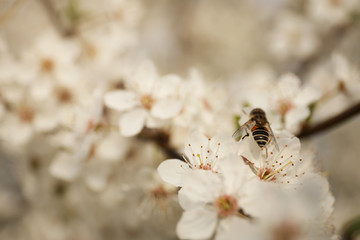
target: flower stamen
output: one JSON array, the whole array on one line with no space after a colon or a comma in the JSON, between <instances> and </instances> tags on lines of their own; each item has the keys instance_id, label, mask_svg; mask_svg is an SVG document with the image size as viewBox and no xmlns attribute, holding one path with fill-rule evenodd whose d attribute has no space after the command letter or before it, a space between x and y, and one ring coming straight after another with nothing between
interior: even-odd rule
<instances>
[{"instance_id":1,"label":"flower stamen","mask_svg":"<svg viewBox=\"0 0 360 240\"><path fill-rule=\"evenodd\" d=\"M221 196L216 200L215 205L218 211L219 216L222 217L227 217L231 215L236 214L238 210L238 206L237 199L234 197L230 195L224 195L222 196Z\"/></svg>"}]
</instances>

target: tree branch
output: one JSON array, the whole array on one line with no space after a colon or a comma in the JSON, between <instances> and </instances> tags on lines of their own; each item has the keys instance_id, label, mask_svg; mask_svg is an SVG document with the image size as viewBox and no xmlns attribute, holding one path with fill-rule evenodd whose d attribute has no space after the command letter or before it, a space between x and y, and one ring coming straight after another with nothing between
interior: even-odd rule
<instances>
[{"instance_id":1,"label":"tree branch","mask_svg":"<svg viewBox=\"0 0 360 240\"><path fill-rule=\"evenodd\" d=\"M181 154L178 153L176 149L171 146L169 141L170 137L166 132L160 130L145 128L138 136L139 139L151 141L155 143L169 158L173 158L181 160L183 159Z\"/></svg>"},{"instance_id":2,"label":"tree branch","mask_svg":"<svg viewBox=\"0 0 360 240\"><path fill-rule=\"evenodd\" d=\"M297 136L297 137L302 138L310 137L311 136L319 133L331 128L349 119L359 113L360 113L360 102L339 114L331 118L316 124L312 126L306 125L305 125L301 131Z\"/></svg>"},{"instance_id":3,"label":"tree branch","mask_svg":"<svg viewBox=\"0 0 360 240\"><path fill-rule=\"evenodd\" d=\"M43 6L46 11L49 18L53 25L59 33L63 36L70 36L74 34L73 30L68 28L61 22L60 17L54 6L51 1L52 0L39 0L39 1Z\"/></svg>"}]
</instances>

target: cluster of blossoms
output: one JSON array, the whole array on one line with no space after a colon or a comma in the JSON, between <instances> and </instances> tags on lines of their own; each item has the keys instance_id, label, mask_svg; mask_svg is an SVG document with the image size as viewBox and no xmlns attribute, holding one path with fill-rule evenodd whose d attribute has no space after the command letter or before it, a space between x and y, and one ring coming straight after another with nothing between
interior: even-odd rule
<instances>
[{"instance_id":1,"label":"cluster of blossoms","mask_svg":"<svg viewBox=\"0 0 360 240\"><path fill-rule=\"evenodd\" d=\"M181 188L178 193L178 199L181 206L184 210L183 214L177 225L177 234L180 239L210 239L214 234L216 239L330 239L334 233L330 219L333 209L334 198L330 192L328 183L325 177L315 170L312 163L312 159L301 155L299 140L287 131L277 133L277 139L279 146L279 152L273 145L269 146L270 155L266 158L252 137L245 138L238 143L225 137L217 137L209 138L198 132L192 133L185 145L183 160L175 159L166 160L159 165L158 171L163 180L173 185Z\"/></svg>"},{"instance_id":2,"label":"cluster of blossoms","mask_svg":"<svg viewBox=\"0 0 360 240\"><path fill-rule=\"evenodd\" d=\"M251 41L240 41L224 37L232 28L221 28L222 21L202 21L222 14L220 2L206 3L201 0L187 8L185 24L166 33L166 25L146 31L153 22L141 19L148 17L146 1L126 0L84 1L83 9L76 9L76 0L69 0L74 15L85 13L71 36L62 36L53 27L47 26L22 47L14 49L14 44L0 33L0 163L7 177L14 181L3 187L0 175L0 219L9 220L19 219L17 228L0 230L0 239L14 239L15 231L19 239L127 239L137 234L138 239L173 239L175 232L180 239L290 239L331 239L334 234L331 218L334 199L329 191L327 179L314 167L312 150L301 145L297 135L307 126L336 114L360 101L360 70L344 51L336 51L303 74L298 69L314 57L328 35L354 23L353 14L360 12L358 0L308 0L296 4L286 0L269 0L243 1L245 10L236 8L233 18L226 11L226 25L240 15L237 11L246 11L251 7L262 14L245 15L242 27L256 29L256 23L271 20L272 27L266 31L266 47L272 64L261 63L245 70L237 69L216 83L201 64L193 64L196 68L186 66L184 74L166 72L146 46L151 45L152 49L180 55L181 49L171 35L181 35L182 40L194 48L207 47L207 52L220 56L246 48L256 52ZM252 108L263 108L276 135L264 152L251 135L236 142L231 136L235 129L249 120L249 114ZM164 161L165 155L177 155L185 143L183 159L171 159ZM222 57L212 58L208 65L228 65ZM15 164L9 164L2 156L2 149L14 159ZM200 39L201 44L190 43L188 36ZM215 40L227 42L221 46L222 52L216 47ZM221 36L214 30L216 26L223 31ZM175 29L181 33L172 34Z\"/></svg>"}]
</instances>

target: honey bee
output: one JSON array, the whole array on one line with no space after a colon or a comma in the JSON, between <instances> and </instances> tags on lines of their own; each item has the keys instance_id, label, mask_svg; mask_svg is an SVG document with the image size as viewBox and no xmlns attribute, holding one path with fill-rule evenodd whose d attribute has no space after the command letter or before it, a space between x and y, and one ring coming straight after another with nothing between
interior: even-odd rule
<instances>
[{"instance_id":1,"label":"honey bee","mask_svg":"<svg viewBox=\"0 0 360 240\"><path fill-rule=\"evenodd\" d=\"M243 139L247 136L248 138L250 131L255 141L261 150L266 149L266 159L267 157L267 147L270 142L273 142L277 151L279 151L279 148L272 130L269 123L263 110L259 108L254 108L250 113L250 119L245 123L234 133L232 137L236 139L240 137Z\"/></svg>"}]
</instances>

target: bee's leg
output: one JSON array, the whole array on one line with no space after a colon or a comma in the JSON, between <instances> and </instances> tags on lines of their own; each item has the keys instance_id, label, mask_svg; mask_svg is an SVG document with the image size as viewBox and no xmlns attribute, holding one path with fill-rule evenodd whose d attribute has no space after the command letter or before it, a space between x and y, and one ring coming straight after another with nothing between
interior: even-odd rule
<instances>
[{"instance_id":1,"label":"bee's leg","mask_svg":"<svg viewBox=\"0 0 360 240\"><path fill-rule=\"evenodd\" d=\"M248 134L250 133L246 132L246 136L245 134L241 139L242 140L250 135Z\"/></svg>"},{"instance_id":2,"label":"bee's leg","mask_svg":"<svg viewBox=\"0 0 360 240\"><path fill-rule=\"evenodd\" d=\"M268 151L267 147L265 147L266 159L268 158Z\"/></svg>"}]
</instances>

